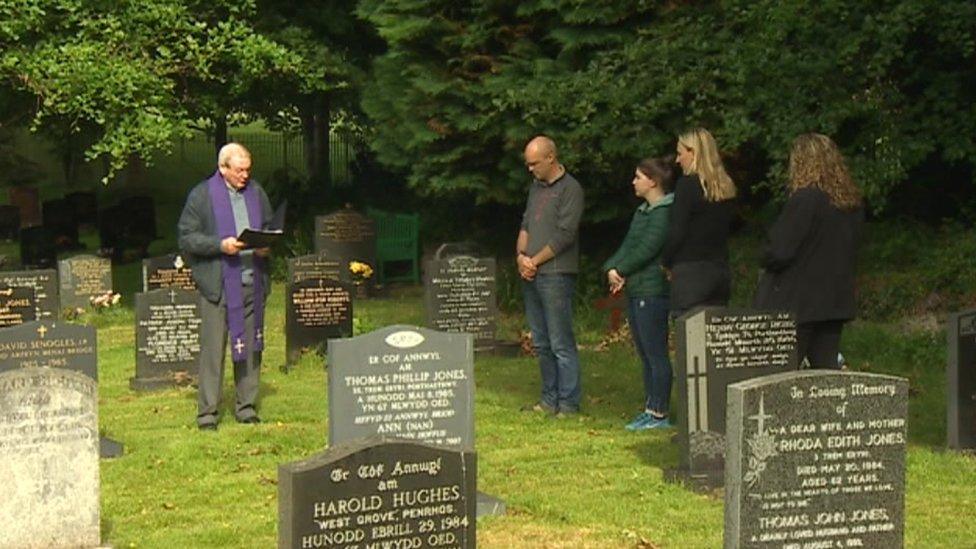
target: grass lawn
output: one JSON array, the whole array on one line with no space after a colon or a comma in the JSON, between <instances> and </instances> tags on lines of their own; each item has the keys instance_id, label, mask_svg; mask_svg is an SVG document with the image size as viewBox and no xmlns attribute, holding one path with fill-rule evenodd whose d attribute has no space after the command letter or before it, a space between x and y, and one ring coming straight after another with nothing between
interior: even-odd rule
<instances>
[{"instance_id":1,"label":"grass lawn","mask_svg":"<svg viewBox=\"0 0 976 549\"><path fill-rule=\"evenodd\" d=\"M701 495L662 481L662 470L677 463L676 447L669 442L669 432L627 433L622 427L641 400L641 383L630 343L615 344L602 353L590 349L600 336L601 318L584 313L579 321L584 373L584 415L575 420L555 420L517 411L521 405L536 399L539 380L533 358L476 357L476 424L480 490L507 501L508 515L479 520L478 537L481 547L721 547L723 504L720 493ZM254 426L237 425L232 419L233 388L228 374L219 432L198 432L194 423L196 394L192 388L152 393L133 393L127 380L134 375L133 318L130 309L99 318L100 423L105 434L125 444L125 456L102 462L102 517L104 542L117 547L274 547L276 542L278 464L307 457L323 449L327 439L327 390L322 358L309 354L287 375L279 369L284 357L284 330L269 329L262 381L260 413L265 422ZM976 459L944 451L944 339L942 333L907 332L889 324L854 323L845 334L844 350L853 368L908 376L913 389L910 407L906 542L909 547L976 547ZM356 315L363 327L422 322L421 291L405 287L386 298L357 303ZM267 326L283 327L283 288L276 284L268 309ZM505 318L506 330L520 324L521 316Z\"/></svg>"}]
</instances>

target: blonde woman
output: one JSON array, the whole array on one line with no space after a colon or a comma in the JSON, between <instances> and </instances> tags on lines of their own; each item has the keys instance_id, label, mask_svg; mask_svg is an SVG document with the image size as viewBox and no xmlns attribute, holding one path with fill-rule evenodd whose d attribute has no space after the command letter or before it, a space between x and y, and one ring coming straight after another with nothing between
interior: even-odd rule
<instances>
[{"instance_id":1,"label":"blonde woman","mask_svg":"<svg viewBox=\"0 0 976 549\"><path fill-rule=\"evenodd\" d=\"M843 157L835 143L825 135L810 133L798 136L793 142L789 162L788 199L779 217L770 230L762 261L765 270L755 300L758 307L793 311L798 321L798 360L802 362L806 358L812 368L836 368L841 334L844 323L855 316L855 263L863 228L864 215L861 192L851 178Z\"/></svg>"},{"instance_id":2,"label":"blonde woman","mask_svg":"<svg viewBox=\"0 0 976 549\"><path fill-rule=\"evenodd\" d=\"M728 264L728 236L733 217L736 188L723 166L714 137L705 128L696 128L679 135L676 149L676 160L684 175L676 182L668 240L662 254L662 265L671 275L671 313L675 319L695 307L706 305L724 306L728 303L731 287L731 276Z\"/></svg>"}]
</instances>

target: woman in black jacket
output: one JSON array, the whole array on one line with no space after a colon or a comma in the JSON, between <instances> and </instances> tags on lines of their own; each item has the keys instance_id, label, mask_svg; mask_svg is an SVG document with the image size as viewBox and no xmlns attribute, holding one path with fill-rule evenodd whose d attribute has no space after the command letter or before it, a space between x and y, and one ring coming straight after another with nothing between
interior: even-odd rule
<instances>
[{"instance_id":1,"label":"woman in black jacket","mask_svg":"<svg viewBox=\"0 0 976 549\"><path fill-rule=\"evenodd\" d=\"M677 161L685 175L676 182L668 239L662 254L662 266L671 274L671 314L675 319L695 307L704 305L725 306L729 301L731 286L727 241L734 210L735 185L724 169L715 140L705 128L696 128L680 135L676 147Z\"/></svg>"},{"instance_id":2,"label":"woman in black jacket","mask_svg":"<svg viewBox=\"0 0 976 549\"><path fill-rule=\"evenodd\" d=\"M812 368L837 368L839 344L844 323L855 316L855 262L864 222L862 194L851 178L842 155L834 142L826 136L809 132L794 139L789 162L788 199L780 216L770 230L762 261L764 272L754 303L758 308L787 310L796 314L798 360L807 359Z\"/></svg>"}]
</instances>

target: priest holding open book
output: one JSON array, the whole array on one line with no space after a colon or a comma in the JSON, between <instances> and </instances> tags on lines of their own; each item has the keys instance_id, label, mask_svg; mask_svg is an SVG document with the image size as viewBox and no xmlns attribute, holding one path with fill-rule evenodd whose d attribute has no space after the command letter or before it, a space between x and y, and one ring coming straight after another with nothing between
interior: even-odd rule
<instances>
[{"instance_id":1,"label":"priest holding open book","mask_svg":"<svg viewBox=\"0 0 976 549\"><path fill-rule=\"evenodd\" d=\"M250 178L252 160L249 151L238 143L227 143L218 152L218 170L208 179L198 184L190 191L178 223L179 247L192 268L192 274L200 293L201 339L197 425L202 430L216 430L219 419L219 407L223 376L225 349L230 342L236 391L235 418L240 423L260 423L256 410L263 343L264 308L270 285L267 257L271 248L252 248L244 235L256 231L263 235L274 234L272 216L270 202L263 188Z\"/></svg>"}]
</instances>

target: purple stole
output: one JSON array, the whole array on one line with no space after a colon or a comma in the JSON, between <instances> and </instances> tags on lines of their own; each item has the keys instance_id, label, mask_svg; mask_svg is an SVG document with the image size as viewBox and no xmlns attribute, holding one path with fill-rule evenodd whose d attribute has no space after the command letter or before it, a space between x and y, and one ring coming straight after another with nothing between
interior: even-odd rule
<instances>
[{"instance_id":1,"label":"purple stole","mask_svg":"<svg viewBox=\"0 0 976 549\"><path fill-rule=\"evenodd\" d=\"M243 295L241 280L242 262L239 255L229 255L221 253L223 288L227 310L227 321L231 344L232 360L236 362L246 360L248 349L248 343L245 331L245 321ZM219 239L238 236L238 234L226 183L218 170L208 181L208 188ZM254 254L253 259L254 340L255 352L263 350L263 325L265 292L263 287L264 259ZM258 194L253 185L248 184L242 192L252 228L262 229L263 213Z\"/></svg>"}]
</instances>

